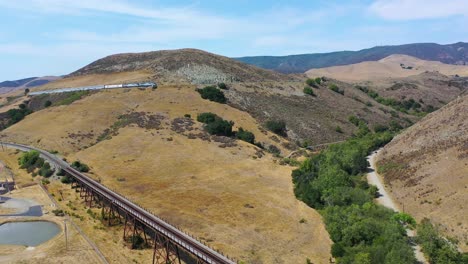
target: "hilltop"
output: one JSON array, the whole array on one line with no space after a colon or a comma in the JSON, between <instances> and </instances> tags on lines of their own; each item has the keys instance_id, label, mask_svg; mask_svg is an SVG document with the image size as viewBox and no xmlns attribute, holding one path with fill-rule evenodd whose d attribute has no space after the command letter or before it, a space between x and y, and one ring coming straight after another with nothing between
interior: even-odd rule
<instances>
[{"instance_id":1,"label":"hilltop","mask_svg":"<svg viewBox=\"0 0 468 264\"><path fill-rule=\"evenodd\" d=\"M148 71L155 75L152 77L165 81L188 81L195 84L213 83L222 82L247 82L270 81L278 81L291 79L291 77L244 64L222 56L195 49L182 49L178 50L166 50L150 52L118 54L109 56L98 60L70 74L69 77L73 77L94 74L99 74L140 71Z\"/></svg>"},{"instance_id":2,"label":"hilltop","mask_svg":"<svg viewBox=\"0 0 468 264\"><path fill-rule=\"evenodd\" d=\"M459 247L465 251L468 251L468 224L466 216L468 215L468 201L466 176L468 175L468 120L467 116L468 110L468 94L457 98L441 109L430 114L395 138L387 145L383 149L377 157L378 169L384 175L385 181L389 186L392 195L403 209L420 220L426 216L438 225L440 230L446 234L459 240Z\"/></svg>"},{"instance_id":3,"label":"hilltop","mask_svg":"<svg viewBox=\"0 0 468 264\"><path fill-rule=\"evenodd\" d=\"M468 61L468 43L459 42L453 44L441 45L433 43L420 43L389 46L379 46L367 49L356 51L343 51L327 53L306 54L283 56L258 56L235 58L238 60L252 65L285 73L303 73L313 68L321 68L342 65L354 64L365 61L377 61L394 54L402 54L416 57L423 60L438 61L449 64L465 65Z\"/></svg>"},{"instance_id":4,"label":"hilltop","mask_svg":"<svg viewBox=\"0 0 468 264\"><path fill-rule=\"evenodd\" d=\"M395 54L376 61L367 61L349 65L328 67L308 70L307 75L315 77L318 76L323 76L332 77L341 80L350 82L367 81L373 81L385 79L409 77L426 72L437 72L444 75L453 76L468 76L468 66L462 65L454 65L442 63L438 61L432 61L422 60L415 57L399 54Z\"/></svg>"}]
</instances>

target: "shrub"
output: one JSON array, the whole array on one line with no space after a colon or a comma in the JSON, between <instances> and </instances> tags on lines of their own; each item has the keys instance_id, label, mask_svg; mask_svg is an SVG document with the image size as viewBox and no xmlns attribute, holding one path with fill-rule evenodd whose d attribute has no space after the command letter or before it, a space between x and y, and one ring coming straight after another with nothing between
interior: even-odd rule
<instances>
[{"instance_id":1,"label":"shrub","mask_svg":"<svg viewBox=\"0 0 468 264\"><path fill-rule=\"evenodd\" d=\"M77 170L81 172L89 172L89 166L85 165L87 164L82 163L79 161L74 161L71 166Z\"/></svg>"},{"instance_id":2,"label":"shrub","mask_svg":"<svg viewBox=\"0 0 468 264\"><path fill-rule=\"evenodd\" d=\"M225 83L221 82L222 83L218 83L218 88L220 89L227 90L227 85Z\"/></svg>"},{"instance_id":3,"label":"shrub","mask_svg":"<svg viewBox=\"0 0 468 264\"><path fill-rule=\"evenodd\" d=\"M310 86L315 86L316 84L315 80L314 79L310 79L310 78L306 80L306 84Z\"/></svg>"},{"instance_id":4,"label":"shrub","mask_svg":"<svg viewBox=\"0 0 468 264\"><path fill-rule=\"evenodd\" d=\"M383 132L388 130L389 128L386 126L378 124L377 123L374 127L374 132L378 133L379 132Z\"/></svg>"},{"instance_id":5,"label":"shrub","mask_svg":"<svg viewBox=\"0 0 468 264\"><path fill-rule=\"evenodd\" d=\"M218 118L219 118L216 114L209 112L204 113L198 114L197 119L198 122L201 122L207 124L213 122Z\"/></svg>"},{"instance_id":6,"label":"shrub","mask_svg":"<svg viewBox=\"0 0 468 264\"><path fill-rule=\"evenodd\" d=\"M267 129L274 133L285 137L287 136L286 129L286 124L284 121L280 120L270 120L266 122L266 125Z\"/></svg>"},{"instance_id":7,"label":"shrub","mask_svg":"<svg viewBox=\"0 0 468 264\"><path fill-rule=\"evenodd\" d=\"M236 137L239 139L247 142L253 144L255 143L255 135L253 133L246 130L245 130L241 127L237 133L236 132Z\"/></svg>"},{"instance_id":8,"label":"shrub","mask_svg":"<svg viewBox=\"0 0 468 264\"><path fill-rule=\"evenodd\" d=\"M191 118L191 115L189 114L184 114L184 117L187 118Z\"/></svg>"},{"instance_id":9,"label":"shrub","mask_svg":"<svg viewBox=\"0 0 468 264\"><path fill-rule=\"evenodd\" d=\"M205 128L207 132L213 135L225 136L229 136L228 137L232 135L232 127L234 123L235 122L229 121L227 121L220 118L216 118L213 122L206 124Z\"/></svg>"},{"instance_id":10,"label":"shrub","mask_svg":"<svg viewBox=\"0 0 468 264\"><path fill-rule=\"evenodd\" d=\"M330 84L329 87L329 89L337 93L344 95L344 90L340 90L338 86L335 84Z\"/></svg>"},{"instance_id":11,"label":"shrub","mask_svg":"<svg viewBox=\"0 0 468 264\"><path fill-rule=\"evenodd\" d=\"M44 103L44 107L46 107L46 108L52 105L52 102L49 100L48 100Z\"/></svg>"},{"instance_id":12,"label":"shrub","mask_svg":"<svg viewBox=\"0 0 468 264\"><path fill-rule=\"evenodd\" d=\"M29 87L28 89L27 87L24 91L24 94L27 95L30 91Z\"/></svg>"},{"instance_id":13,"label":"shrub","mask_svg":"<svg viewBox=\"0 0 468 264\"><path fill-rule=\"evenodd\" d=\"M343 131L341 127L340 126L336 126L335 131L339 133L343 133Z\"/></svg>"},{"instance_id":14,"label":"shrub","mask_svg":"<svg viewBox=\"0 0 468 264\"><path fill-rule=\"evenodd\" d=\"M270 153L278 155L282 153L281 152L279 148L274 145L269 145L267 149Z\"/></svg>"},{"instance_id":15,"label":"shrub","mask_svg":"<svg viewBox=\"0 0 468 264\"><path fill-rule=\"evenodd\" d=\"M319 86L321 84L322 80L322 78L318 77L317 78L316 76L315 81Z\"/></svg>"},{"instance_id":16,"label":"shrub","mask_svg":"<svg viewBox=\"0 0 468 264\"><path fill-rule=\"evenodd\" d=\"M51 167L49 163L48 162L44 162L42 166L39 170L39 175L40 175L47 178L53 175L54 171Z\"/></svg>"},{"instance_id":17,"label":"shrub","mask_svg":"<svg viewBox=\"0 0 468 264\"><path fill-rule=\"evenodd\" d=\"M349 122L350 122L356 126L359 126L360 121L361 122L359 118L353 115L348 117Z\"/></svg>"},{"instance_id":18,"label":"shrub","mask_svg":"<svg viewBox=\"0 0 468 264\"><path fill-rule=\"evenodd\" d=\"M73 180L70 176L66 175L61 178L61 182L65 184L68 184L72 183Z\"/></svg>"},{"instance_id":19,"label":"shrub","mask_svg":"<svg viewBox=\"0 0 468 264\"><path fill-rule=\"evenodd\" d=\"M225 97L223 92L217 88L213 86L208 86L201 89L197 89L203 99L208 99L208 100L220 103L226 103L227 99Z\"/></svg>"},{"instance_id":20,"label":"shrub","mask_svg":"<svg viewBox=\"0 0 468 264\"><path fill-rule=\"evenodd\" d=\"M305 95L306 94L311 95L311 96L315 96L315 94L312 88L308 87L304 87L303 91Z\"/></svg>"}]
</instances>

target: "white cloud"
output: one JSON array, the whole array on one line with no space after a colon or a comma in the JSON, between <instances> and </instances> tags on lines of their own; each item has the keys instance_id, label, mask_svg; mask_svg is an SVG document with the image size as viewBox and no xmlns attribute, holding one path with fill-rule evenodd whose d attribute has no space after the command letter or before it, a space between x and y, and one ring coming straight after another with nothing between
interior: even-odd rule
<instances>
[{"instance_id":1,"label":"white cloud","mask_svg":"<svg viewBox=\"0 0 468 264\"><path fill-rule=\"evenodd\" d=\"M425 19L440 18L452 16L468 16L468 4L466 0L448 0L443 1L439 0L380 0L373 2L369 8L369 11L385 19L392 20L410 20Z\"/></svg>"}]
</instances>

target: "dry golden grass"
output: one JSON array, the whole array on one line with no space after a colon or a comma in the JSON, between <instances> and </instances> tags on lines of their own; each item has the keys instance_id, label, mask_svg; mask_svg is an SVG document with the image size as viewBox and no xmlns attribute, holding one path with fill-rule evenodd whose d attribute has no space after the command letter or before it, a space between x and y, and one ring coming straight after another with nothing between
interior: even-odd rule
<instances>
[{"instance_id":1,"label":"dry golden grass","mask_svg":"<svg viewBox=\"0 0 468 264\"><path fill-rule=\"evenodd\" d=\"M463 251L468 251L468 191L468 136L468 95L456 99L438 111L429 115L397 137L382 150L377 157L379 164L393 164L391 169L384 174L385 180L390 186L391 193L401 208L413 215L419 220L426 216L439 225L439 229L449 236L454 237L460 240L459 246Z\"/></svg>"},{"instance_id":2,"label":"dry golden grass","mask_svg":"<svg viewBox=\"0 0 468 264\"><path fill-rule=\"evenodd\" d=\"M270 155L255 159L258 148L239 140L236 147L220 148L220 143L191 139L170 129L170 121L189 113L194 118L200 112L212 112L254 133L258 141L277 144L271 139L272 133L263 133L254 119L246 113L228 106L203 100L192 86L162 86L156 90L106 91L91 95L68 106L53 107L28 115L26 119L2 132L4 140L30 144L49 150L57 150L71 160L77 158L91 166L94 177L98 178L106 185L127 196L212 246L248 263L303 263L308 256L314 263L326 263L330 255L330 240L318 213L295 199L291 179L291 167L277 165L275 159ZM118 116L128 112L147 112L163 115L162 128L158 130L129 127L120 129L118 135L90 147L101 133L115 122ZM88 137L69 138L69 133L93 135ZM195 124L196 133L200 132L200 124Z\"/></svg>"},{"instance_id":3,"label":"dry golden grass","mask_svg":"<svg viewBox=\"0 0 468 264\"><path fill-rule=\"evenodd\" d=\"M445 75L453 75L457 74L461 76L468 76L468 66L446 64L436 61L428 61L405 55L392 55L378 61L367 61L349 65L328 67L326 68L312 69L306 72L307 75L311 77L325 76L345 81L355 82L356 81L373 81L381 79L396 78L406 77L420 74L426 71L437 71ZM403 69L400 64L413 67L413 69Z\"/></svg>"},{"instance_id":4,"label":"dry golden grass","mask_svg":"<svg viewBox=\"0 0 468 264\"><path fill-rule=\"evenodd\" d=\"M119 84L127 82L132 82L147 81L152 75L150 71L143 71L124 72L109 74L92 74L84 76L74 77L70 77L62 79L40 86L32 88L31 91L46 90L62 88L71 87L75 87L95 85L114 84Z\"/></svg>"},{"instance_id":5,"label":"dry golden grass","mask_svg":"<svg viewBox=\"0 0 468 264\"><path fill-rule=\"evenodd\" d=\"M19 185L17 189L6 195L10 197L33 200L42 206L44 215L41 217L0 217L0 223L8 221L35 221L40 220L51 221L59 225L62 231L57 236L46 242L32 249L27 249L23 246L16 246L0 245L0 263L91 263L102 263L94 250L78 232L75 228L68 224L68 234L69 250L66 249L64 233L64 225L63 218L55 216L51 213L56 207L39 185L35 184L31 186L25 187L21 183L31 182L32 176L19 169L17 161L18 155L15 151L7 150L5 151L0 151L0 160L11 168Z\"/></svg>"}]
</instances>

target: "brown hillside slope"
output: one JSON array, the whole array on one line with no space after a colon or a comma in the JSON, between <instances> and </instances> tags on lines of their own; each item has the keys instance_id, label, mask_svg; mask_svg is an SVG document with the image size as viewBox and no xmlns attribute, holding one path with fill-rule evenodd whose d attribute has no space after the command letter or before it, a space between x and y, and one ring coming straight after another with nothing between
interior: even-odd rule
<instances>
[{"instance_id":1,"label":"brown hillside slope","mask_svg":"<svg viewBox=\"0 0 468 264\"><path fill-rule=\"evenodd\" d=\"M30 144L49 150L57 150L69 160L78 159L90 165L92 172L91 176L149 209L176 225L198 237L209 245L248 263L303 263L307 257L315 263L326 263L330 255L330 240L318 213L297 200L294 195L290 176L292 167L278 165L278 160L251 144L222 137L209 137L201 128L201 124L182 116L189 113L194 119L199 112L213 112L254 133L258 141L275 145L282 149L282 140L278 143L271 139L273 134L260 131L258 122L246 113L226 105L211 102L201 99L194 86L181 85L175 86L162 85L156 90L118 90L97 92L69 105L52 107L33 113L20 122L1 132L2 140Z\"/></svg>"},{"instance_id":2,"label":"brown hillside slope","mask_svg":"<svg viewBox=\"0 0 468 264\"><path fill-rule=\"evenodd\" d=\"M460 241L459 246L466 251L468 238L468 145L468 95L456 99L441 109L427 116L419 122L396 137L382 151L377 158L378 166L383 173L391 192L401 208L415 216L419 221L426 216L441 226L441 230L450 236L457 237Z\"/></svg>"},{"instance_id":3,"label":"brown hillside slope","mask_svg":"<svg viewBox=\"0 0 468 264\"><path fill-rule=\"evenodd\" d=\"M261 124L271 119L282 120L286 121L289 139L294 142L308 142L312 145L342 140L352 135L358 129L347 120L350 115L354 115L367 121L371 127L377 124L388 124L390 120L395 119L404 125L409 123L403 119L415 121L416 117L400 113L398 117L393 116L391 107L381 105L364 93L349 84L330 79L314 90L317 97L303 94L306 76L302 75L286 75L253 67L225 57L198 50L188 49L178 50L112 55L92 63L61 80L46 85L35 90L103 84L144 81L155 81L160 84L184 84L191 83L196 84L199 89L208 84L215 84L221 81L225 81L229 88L225 93L228 99L228 104L234 107L249 113ZM328 85L335 83L344 91L344 96L328 89ZM341 127L343 133L337 132L336 127Z\"/></svg>"},{"instance_id":4,"label":"brown hillside slope","mask_svg":"<svg viewBox=\"0 0 468 264\"><path fill-rule=\"evenodd\" d=\"M206 83L229 82L246 82L270 80L278 81L291 79L291 77L271 71L262 69L236 61L226 57L194 49L182 49L178 50L167 50L139 53L134 53L118 54L109 56L96 61L70 74L70 76L123 72L147 70L155 73L155 77L163 81L183 79L195 84Z\"/></svg>"},{"instance_id":5,"label":"brown hillside slope","mask_svg":"<svg viewBox=\"0 0 468 264\"><path fill-rule=\"evenodd\" d=\"M306 74L312 77L321 76L325 76L334 78L345 81L356 82L356 81L379 80L393 78L401 78L420 74L427 71L431 72L436 71L446 75L451 75L468 76L468 66L460 65L454 65L446 64L436 61L428 61L405 55L395 54L396 55L391 55L378 61L367 61L355 64L340 66L336 66L324 68L312 69L306 72ZM408 69L407 67L412 67L412 69Z\"/></svg>"}]
</instances>

